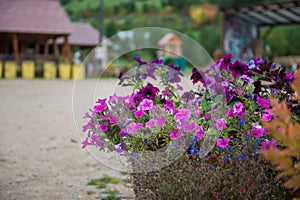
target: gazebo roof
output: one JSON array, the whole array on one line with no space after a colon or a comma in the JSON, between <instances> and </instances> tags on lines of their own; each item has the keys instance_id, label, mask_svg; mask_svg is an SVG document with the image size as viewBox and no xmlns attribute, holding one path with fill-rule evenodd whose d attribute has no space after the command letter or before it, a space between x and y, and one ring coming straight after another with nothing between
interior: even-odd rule
<instances>
[{"instance_id":1,"label":"gazebo roof","mask_svg":"<svg viewBox=\"0 0 300 200\"><path fill-rule=\"evenodd\" d=\"M89 46L87 47L96 46L99 42L99 31L92 26L91 24L82 22L74 22L73 21L72 26L73 31L69 37L69 44L73 46ZM57 41L58 44L62 44L64 42L63 39L64 38L58 38ZM104 42L107 42L108 45L112 44L110 43L112 42L104 37L103 38Z\"/></svg>"},{"instance_id":2,"label":"gazebo roof","mask_svg":"<svg viewBox=\"0 0 300 200\"><path fill-rule=\"evenodd\" d=\"M230 15L235 15L241 19L247 22L261 26L285 25L292 24L300 24L300 1L295 1L291 1L272 3L263 3L250 5L246 5L231 7L226 7L220 8L224 13Z\"/></svg>"},{"instance_id":3,"label":"gazebo roof","mask_svg":"<svg viewBox=\"0 0 300 200\"><path fill-rule=\"evenodd\" d=\"M58 0L0 0L0 32L9 33L19 33L42 34L63 35L67 35L72 32L72 28L71 23L67 15L60 4Z\"/></svg>"}]
</instances>

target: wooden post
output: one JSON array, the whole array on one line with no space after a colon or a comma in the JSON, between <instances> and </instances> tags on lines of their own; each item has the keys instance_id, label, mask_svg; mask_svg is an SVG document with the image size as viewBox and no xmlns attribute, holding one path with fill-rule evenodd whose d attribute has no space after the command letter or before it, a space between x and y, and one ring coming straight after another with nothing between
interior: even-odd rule
<instances>
[{"instance_id":1,"label":"wooden post","mask_svg":"<svg viewBox=\"0 0 300 200\"><path fill-rule=\"evenodd\" d=\"M34 53L35 55L39 54L40 50L40 45L38 41L35 43L35 47L34 50L35 48Z\"/></svg>"},{"instance_id":2,"label":"wooden post","mask_svg":"<svg viewBox=\"0 0 300 200\"><path fill-rule=\"evenodd\" d=\"M62 53L65 59L67 59L69 62L72 58L72 54L70 45L68 40L68 36L64 36L64 43L62 49Z\"/></svg>"},{"instance_id":3,"label":"wooden post","mask_svg":"<svg viewBox=\"0 0 300 200\"><path fill-rule=\"evenodd\" d=\"M18 63L20 58L19 57L19 49L18 44L19 46L18 42L18 38L17 34L14 33L12 36L12 38L13 52L15 61Z\"/></svg>"},{"instance_id":4,"label":"wooden post","mask_svg":"<svg viewBox=\"0 0 300 200\"><path fill-rule=\"evenodd\" d=\"M49 54L49 45L47 39L44 44L44 54L45 56Z\"/></svg>"},{"instance_id":5,"label":"wooden post","mask_svg":"<svg viewBox=\"0 0 300 200\"><path fill-rule=\"evenodd\" d=\"M53 38L53 51L55 56L58 56L59 52L58 53L58 48L56 40L56 38Z\"/></svg>"}]
</instances>

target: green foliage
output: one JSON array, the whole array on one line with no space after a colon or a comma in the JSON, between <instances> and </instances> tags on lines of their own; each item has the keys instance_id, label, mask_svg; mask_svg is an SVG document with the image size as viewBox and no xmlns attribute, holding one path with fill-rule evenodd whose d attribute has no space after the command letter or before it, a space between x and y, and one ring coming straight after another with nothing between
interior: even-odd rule
<instances>
[{"instance_id":1,"label":"green foliage","mask_svg":"<svg viewBox=\"0 0 300 200\"><path fill-rule=\"evenodd\" d=\"M271 111L275 117L275 119L269 122L263 122L264 126L268 129L271 134L277 141L281 141L285 148L281 150L279 150L272 148L263 151L263 154L266 159L276 165L277 165L276 169L280 172L277 178L288 177L288 180L283 184L287 188L294 189L296 190L300 188L300 123L296 123L292 121L290 112L285 102L279 103L276 99L271 98L271 104L273 108ZM300 101L300 70L299 68L295 74L296 78L292 86L298 94L298 98Z\"/></svg>"}]
</instances>

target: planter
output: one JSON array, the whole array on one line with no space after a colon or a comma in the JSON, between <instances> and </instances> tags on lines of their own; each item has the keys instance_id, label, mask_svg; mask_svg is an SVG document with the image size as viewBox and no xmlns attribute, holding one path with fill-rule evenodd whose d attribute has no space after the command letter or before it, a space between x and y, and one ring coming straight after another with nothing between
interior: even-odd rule
<instances>
[{"instance_id":1,"label":"planter","mask_svg":"<svg viewBox=\"0 0 300 200\"><path fill-rule=\"evenodd\" d=\"M202 159L195 155L190 155L186 153L182 157L171 164L159 170L155 171L139 173L131 173L131 177L133 181L133 188L137 199L191 199L193 200L206 199L274 199L282 200L283 199L292 199L292 192L287 190L282 187L282 181L276 179L276 173L271 165L258 156L251 157L246 161L239 159L232 161L225 162L217 158L218 155L211 153Z\"/></svg>"}]
</instances>

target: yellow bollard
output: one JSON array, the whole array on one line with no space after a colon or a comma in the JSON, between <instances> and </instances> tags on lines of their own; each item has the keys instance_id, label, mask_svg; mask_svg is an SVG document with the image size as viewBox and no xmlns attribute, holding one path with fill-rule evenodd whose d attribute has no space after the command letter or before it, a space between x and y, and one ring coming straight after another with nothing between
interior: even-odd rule
<instances>
[{"instance_id":1,"label":"yellow bollard","mask_svg":"<svg viewBox=\"0 0 300 200\"><path fill-rule=\"evenodd\" d=\"M81 80L85 78L85 68L82 66L84 65L74 64L72 68L73 69L72 74L72 78L77 80Z\"/></svg>"},{"instance_id":2,"label":"yellow bollard","mask_svg":"<svg viewBox=\"0 0 300 200\"><path fill-rule=\"evenodd\" d=\"M59 66L59 77L62 79L70 79L71 68L71 64L67 63L60 63Z\"/></svg>"},{"instance_id":3,"label":"yellow bollard","mask_svg":"<svg viewBox=\"0 0 300 200\"><path fill-rule=\"evenodd\" d=\"M55 62L51 61L46 61L44 64L44 78L47 79L52 79L56 78L56 67Z\"/></svg>"},{"instance_id":4,"label":"yellow bollard","mask_svg":"<svg viewBox=\"0 0 300 200\"><path fill-rule=\"evenodd\" d=\"M5 64L4 68L5 72L4 73L4 77L8 79L12 79L16 78L17 72L17 63L14 61L6 61Z\"/></svg>"},{"instance_id":5,"label":"yellow bollard","mask_svg":"<svg viewBox=\"0 0 300 200\"><path fill-rule=\"evenodd\" d=\"M3 64L1 60L0 61L0 78L2 78L3 68Z\"/></svg>"},{"instance_id":6,"label":"yellow bollard","mask_svg":"<svg viewBox=\"0 0 300 200\"><path fill-rule=\"evenodd\" d=\"M35 74L35 68L34 61L24 61L22 64L22 78L29 79L33 79Z\"/></svg>"}]
</instances>

